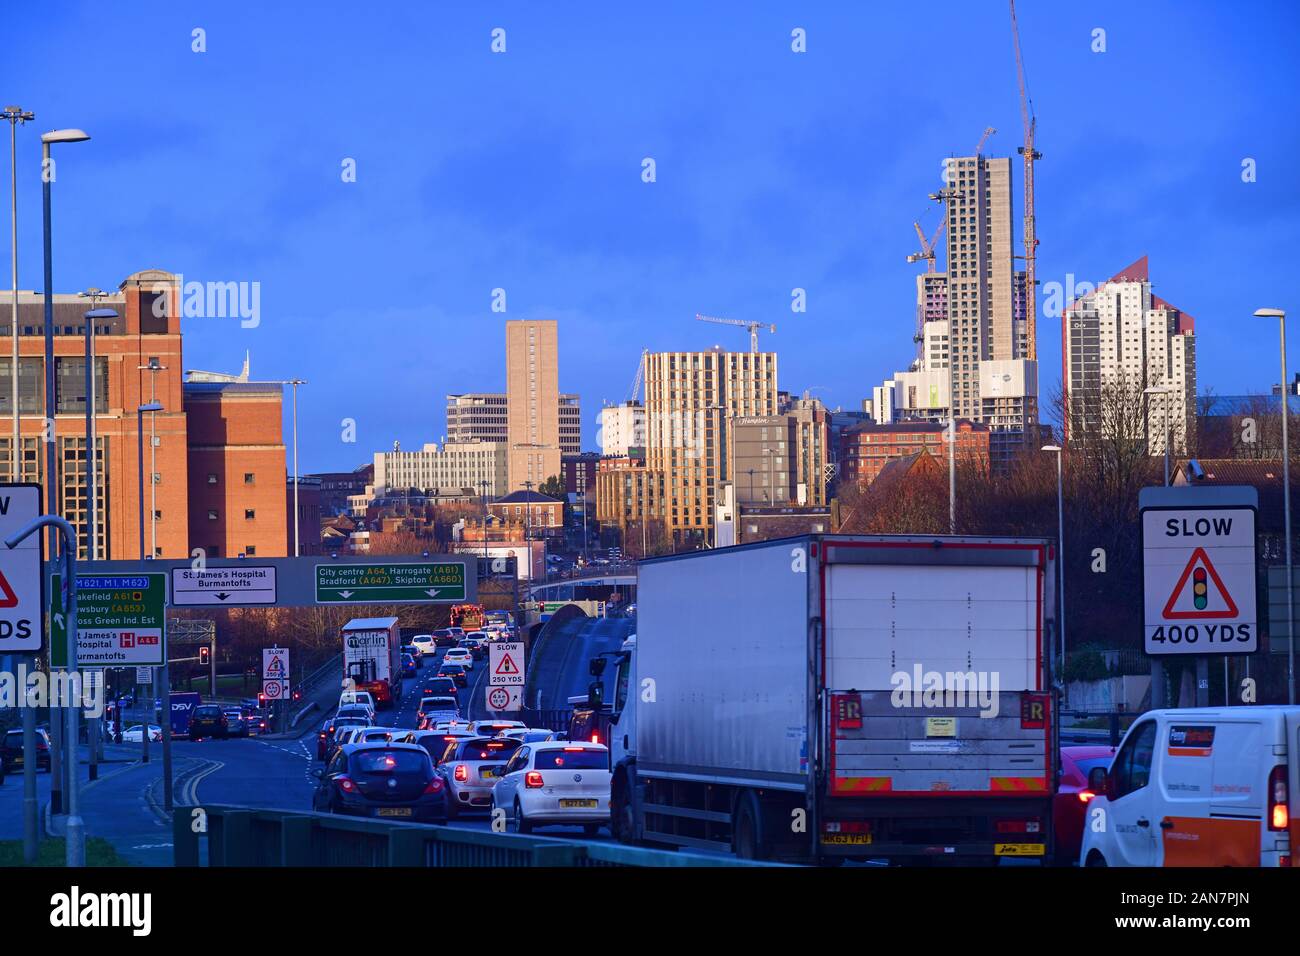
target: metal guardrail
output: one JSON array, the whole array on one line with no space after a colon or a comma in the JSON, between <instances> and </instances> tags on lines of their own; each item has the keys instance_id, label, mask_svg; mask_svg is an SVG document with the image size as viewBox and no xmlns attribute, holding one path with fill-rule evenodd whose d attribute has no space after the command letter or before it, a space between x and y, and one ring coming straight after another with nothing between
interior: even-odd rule
<instances>
[{"instance_id":1,"label":"metal guardrail","mask_svg":"<svg viewBox=\"0 0 1300 956\"><path fill-rule=\"evenodd\" d=\"M653 867L664 866L778 866L733 858L584 841L348 817L319 813L213 805L199 807L177 806L173 818L174 865L180 867L207 866L375 866L480 867L597 866Z\"/></svg>"},{"instance_id":2,"label":"metal guardrail","mask_svg":"<svg viewBox=\"0 0 1300 956\"><path fill-rule=\"evenodd\" d=\"M1141 712L1115 712L1061 711L1063 720L1059 735L1063 744L1107 743L1112 747L1117 747L1124 733L1134 720L1141 716ZM1087 728L1064 725L1066 720L1104 721L1106 726L1102 728Z\"/></svg>"}]
</instances>

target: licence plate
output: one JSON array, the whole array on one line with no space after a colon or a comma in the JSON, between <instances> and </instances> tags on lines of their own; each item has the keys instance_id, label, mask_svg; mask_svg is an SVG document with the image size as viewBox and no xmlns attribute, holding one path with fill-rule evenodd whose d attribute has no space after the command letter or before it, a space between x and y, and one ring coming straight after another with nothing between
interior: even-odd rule
<instances>
[{"instance_id":1,"label":"licence plate","mask_svg":"<svg viewBox=\"0 0 1300 956\"><path fill-rule=\"evenodd\" d=\"M411 808L404 807L400 808L380 808L376 811L378 816L395 817L409 817L413 814Z\"/></svg>"},{"instance_id":2,"label":"licence plate","mask_svg":"<svg viewBox=\"0 0 1300 956\"><path fill-rule=\"evenodd\" d=\"M1007 843L997 843L994 848L995 856L1045 856L1045 844Z\"/></svg>"},{"instance_id":3,"label":"licence plate","mask_svg":"<svg viewBox=\"0 0 1300 956\"><path fill-rule=\"evenodd\" d=\"M873 842L873 838L872 834L837 833L823 833L820 841L824 844L859 845L868 845Z\"/></svg>"},{"instance_id":4,"label":"licence plate","mask_svg":"<svg viewBox=\"0 0 1300 956\"><path fill-rule=\"evenodd\" d=\"M483 768L480 772L481 778L486 779L492 778L498 776L498 772L496 768Z\"/></svg>"},{"instance_id":5,"label":"licence plate","mask_svg":"<svg viewBox=\"0 0 1300 956\"><path fill-rule=\"evenodd\" d=\"M593 809L597 807L597 799L560 799L558 805L562 808L578 808Z\"/></svg>"}]
</instances>

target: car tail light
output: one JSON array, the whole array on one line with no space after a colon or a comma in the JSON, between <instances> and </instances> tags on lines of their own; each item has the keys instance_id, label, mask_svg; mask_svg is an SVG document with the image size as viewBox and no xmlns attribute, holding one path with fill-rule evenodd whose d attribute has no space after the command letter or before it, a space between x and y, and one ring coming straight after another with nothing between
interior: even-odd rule
<instances>
[{"instance_id":1,"label":"car tail light","mask_svg":"<svg viewBox=\"0 0 1300 956\"><path fill-rule=\"evenodd\" d=\"M542 775L539 771L534 770L526 772L525 781L526 788L533 789L540 788L544 786Z\"/></svg>"},{"instance_id":2,"label":"car tail light","mask_svg":"<svg viewBox=\"0 0 1300 956\"><path fill-rule=\"evenodd\" d=\"M1095 797L1095 795L1092 791L1086 790L1080 790L1077 795L1080 801L1085 804Z\"/></svg>"},{"instance_id":3,"label":"car tail light","mask_svg":"<svg viewBox=\"0 0 1300 956\"><path fill-rule=\"evenodd\" d=\"M583 752L585 748L579 747L563 747L564 752Z\"/></svg>"},{"instance_id":4,"label":"car tail light","mask_svg":"<svg viewBox=\"0 0 1300 956\"><path fill-rule=\"evenodd\" d=\"M347 776L342 775L336 778L336 781L342 791L346 793L355 793L357 790L355 783Z\"/></svg>"},{"instance_id":5,"label":"car tail light","mask_svg":"<svg viewBox=\"0 0 1300 956\"><path fill-rule=\"evenodd\" d=\"M1268 786L1269 804L1269 829L1275 831L1282 831L1287 829L1289 825L1289 796L1286 778L1286 767L1278 764L1271 773Z\"/></svg>"},{"instance_id":6,"label":"car tail light","mask_svg":"<svg viewBox=\"0 0 1300 956\"><path fill-rule=\"evenodd\" d=\"M824 823L822 827L823 832L832 833L871 833L871 823L864 821L829 821Z\"/></svg>"},{"instance_id":7,"label":"car tail light","mask_svg":"<svg viewBox=\"0 0 1300 956\"><path fill-rule=\"evenodd\" d=\"M441 778L435 775L431 778L423 792L427 795L440 793L443 788L443 782Z\"/></svg>"},{"instance_id":8,"label":"car tail light","mask_svg":"<svg viewBox=\"0 0 1300 956\"><path fill-rule=\"evenodd\" d=\"M996 831L1000 833L1040 833L1040 820L1035 819L1001 819L996 821Z\"/></svg>"},{"instance_id":9,"label":"car tail light","mask_svg":"<svg viewBox=\"0 0 1300 956\"><path fill-rule=\"evenodd\" d=\"M595 744L599 744L600 742L598 733L593 733L591 737L591 743Z\"/></svg>"},{"instance_id":10,"label":"car tail light","mask_svg":"<svg viewBox=\"0 0 1300 956\"><path fill-rule=\"evenodd\" d=\"M463 764L456 764L454 771L454 778L458 781L463 782L468 780L468 767Z\"/></svg>"}]
</instances>

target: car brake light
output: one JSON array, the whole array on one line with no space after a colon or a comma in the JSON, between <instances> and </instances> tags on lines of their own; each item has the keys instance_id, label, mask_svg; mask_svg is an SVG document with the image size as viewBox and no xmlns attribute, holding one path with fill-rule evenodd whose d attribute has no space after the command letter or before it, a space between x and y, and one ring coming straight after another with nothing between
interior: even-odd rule
<instances>
[{"instance_id":1,"label":"car brake light","mask_svg":"<svg viewBox=\"0 0 1300 956\"><path fill-rule=\"evenodd\" d=\"M562 749L566 752L583 752L584 748L580 747L565 747Z\"/></svg>"},{"instance_id":2,"label":"car brake light","mask_svg":"<svg viewBox=\"0 0 1300 956\"><path fill-rule=\"evenodd\" d=\"M436 775L432 777L424 790L424 794L436 794L442 791L443 786L443 782L441 778Z\"/></svg>"},{"instance_id":3,"label":"car brake light","mask_svg":"<svg viewBox=\"0 0 1300 956\"><path fill-rule=\"evenodd\" d=\"M1078 792L1077 796L1082 803L1087 803L1096 796L1094 793L1088 790L1083 790Z\"/></svg>"},{"instance_id":4,"label":"car brake light","mask_svg":"<svg viewBox=\"0 0 1300 956\"><path fill-rule=\"evenodd\" d=\"M539 771L534 770L526 772L525 783L526 788L534 789L543 787L543 778Z\"/></svg>"},{"instance_id":5,"label":"car brake light","mask_svg":"<svg viewBox=\"0 0 1300 956\"><path fill-rule=\"evenodd\" d=\"M1269 796L1269 829L1276 831L1287 830L1289 823L1289 797L1286 776L1286 767L1282 765L1277 765L1270 775L1268 790Z\"/></svg>"},{"instance_id":6,"label":"car brake light","mask_svg":"<svg viewBox=\"0 0 1300 956\"><path fill-rule=\"evenodd\" d=\"M593 733L591 739L591 743L596 744L600 743L598 733Z\"/></svg>"},{"instance_id":7,"label":"car brake light","mask_svg":"<svg viewBox=\"0 0 1300 956\"><path fill-rule=\"evenodd\" d=\"M468 767L463 764L457 764L454 771L454 778L458 781L464 782L468 780Z\"/></svg>"},{"instance_id":8,"label":"car brake light","mask_svg":"<svg viewBox=\"0 0 1300 956\"><path fill-rule=\"evenodd\" d=\"M352 793L356 792L356 785L349 777L341 775L335 779L341 789L346 793Z\"/></svg>"}]
</instances>

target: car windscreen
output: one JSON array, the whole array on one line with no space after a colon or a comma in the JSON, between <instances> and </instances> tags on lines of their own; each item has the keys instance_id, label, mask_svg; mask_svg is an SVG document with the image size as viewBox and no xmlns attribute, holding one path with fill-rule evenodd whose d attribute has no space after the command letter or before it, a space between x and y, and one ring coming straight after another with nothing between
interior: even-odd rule
<instances>
[{"instance_id":1,"label":"car windscreen","mask_svg":"<svg viewBox=\"0 0 1300 956\"><path fill-rule=\"evenodd\" d=\"M455 759L475 761L480 760L503 760L507 758L521 745L520 741L503 738L469 738L458 745Z\"/></svg>"},{"instance_id":2,"label":"car windscreen","mask_svg":"<svg viewBox=\"0 0 1300 956\"><path fill-rule=\"evenodd\" d=\"M426 711L439 710L457 710L457 703L455 698L441 696L437 697L427 698L421 701L421 709Z\"/></svg>"},{"instance_id":3,"label":"car windscreen","mask_svg":"<svg viewBox=\"0 0 1300 956\"><path fill-rule=\"evenodd\" d=\"M426 769L428 762L427 755L407 750L396 750L377 749L357 752L352 755L352 772L357 773L417 773Z\"/></svg>"},{"instance_id":4,"label":"car windscreen","mask_svg":"<svg viewBox=\"0 0 1300 956\"><path fill-rule=\"evenodd\" d=\"M538 749L534 757L534 765L537 770L558 769L609 769L609 752L582 748Z\"/></svg>"},{"instance_id":5,"label":"car windscreen","mask_svg":"<svg viewBox=\"0 0 1300 956\"><path fill-rule=\"evenodd\" d=\"M193 714L194 718L212 719L220 716L221 712L219 708L210 706L201 706L195 708Z\"/></svg>"}]
</instances>

